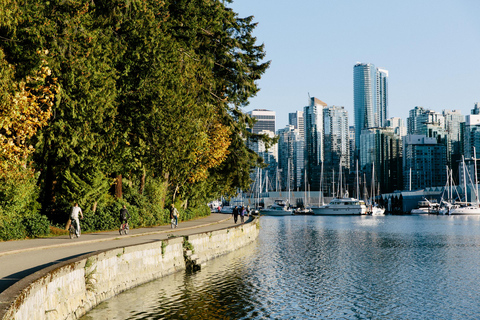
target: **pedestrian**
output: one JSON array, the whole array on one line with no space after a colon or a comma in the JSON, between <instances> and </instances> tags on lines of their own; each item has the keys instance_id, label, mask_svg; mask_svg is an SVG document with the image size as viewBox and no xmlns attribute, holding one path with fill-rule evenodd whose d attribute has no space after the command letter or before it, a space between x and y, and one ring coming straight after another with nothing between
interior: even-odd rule
<instances>
[{"instance_id":1,"label":"pedestrian","mask_svg":"<svg viewBox=\"0 0 480 320\"><path fill-rule=\"evenodd\" d=\"M171 204L170 213L170 218L175 220L175 228L177 228L178 224L178 219L179 213L177 209L175 207L173 203ZM173 228L173 224L172 222L172 226Z\"/></svg>"},{"instance_id":2,"label":"pedestrian","mask_svg":"<svg viewBox=\"0 0 480 320\"><path fill-rule=\"evenodd\" d=\"M78 205L78 203L75 203L74 207L73 207L70 215L70 219L74 221L75 221L76 236L79 237L80 237L81 231L79 220L79 214L82 220L83 218L83 213L81 209Z\"/></svg>"},{"instance_id":3,"label":"pedestrian","mask_svg":"<svg viewBox=\"0 0 480 320\"><path fill-rule=\"evenodd\" d=\"M238 219L239 209L237 206L235 206L232 212L232 214L234 218L234 223L236 224Z\"/></svg>"},{"instance_id":4,"label":"pedestrian","mask_svg":"<svg viewBox=\"0 0 480 320\"><path fill-rule=\"evenodd\" d=\"M240 210L240 216L241 222L243 225L244 221L244 217L246 213L246 210L244 206L242 206Z\"/></svg>"}]
</instances>

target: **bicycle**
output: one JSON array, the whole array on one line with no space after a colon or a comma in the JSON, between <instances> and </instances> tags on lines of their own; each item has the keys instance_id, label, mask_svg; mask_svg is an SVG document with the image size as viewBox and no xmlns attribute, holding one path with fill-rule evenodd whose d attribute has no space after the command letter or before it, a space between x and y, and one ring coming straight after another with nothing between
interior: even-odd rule
<instances>
[{"instance_id":1,"label":"bicycle","mask_svg":"<svg viewBox=\"0 0 480 320\"><path fill-rule=\"evenodd\" d=\"M120 236L121 234L122 236L122 233L126 235L128 234L129 228L128 222L124 221L126 222L122 223L119 229Z\"/></svg>"},{"instance_id":2,"label":"bicycle","mask_svg":"<svg viewBox=\"0 0 480 320\"><path fill-rule=\"evenodd\" d=\"M71 223L69 229L69 235L70 239L73 239L74 237L78 238L78 236L76 230L76 222L75 220L71 220Z\"/></svg>"},{"instance_id":3,"label":"bicycle","mask_svg":"<svg viewBox=\"0 0 480 320\"><path fill-rule=\"evenodd\" d=\"M177 227L175 219L176 218L172 218L171 221L171 227L172 229Z\"/></svg>"}]
</instances>

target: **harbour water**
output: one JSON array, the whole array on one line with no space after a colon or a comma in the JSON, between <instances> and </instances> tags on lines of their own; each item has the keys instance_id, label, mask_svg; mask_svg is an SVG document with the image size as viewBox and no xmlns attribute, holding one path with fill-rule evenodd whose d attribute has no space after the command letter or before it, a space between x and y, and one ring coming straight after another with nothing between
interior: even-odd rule
<instances>
[{"instance_id":1,"label":"harbour water","mask_svg":"<svg viewBox=\"0 0 480 320\"><path fill-rule=\"evenodd\" d=\"M102 304L81 319L93 319L480 319L480 217L419 215L415 216L302 216L262 217L259 239L247 247L211 261L201 271L191 274L181 272L144 285L124 293Z\"/></svg>"}]
</instances>

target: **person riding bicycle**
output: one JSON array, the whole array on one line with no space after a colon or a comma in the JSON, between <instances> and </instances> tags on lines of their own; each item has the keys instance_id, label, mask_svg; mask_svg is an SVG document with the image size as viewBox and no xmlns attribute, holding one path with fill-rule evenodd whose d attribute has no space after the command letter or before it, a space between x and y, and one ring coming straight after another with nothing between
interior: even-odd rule
<instances>
[{"instance_id":1,"label":"person riding bicycle","mask_svg":"<svg viewBox=\"0 0 480 320\"><path fill-rule=\"evenodd\" d=\"M81 230L80 228L79 217L80 214L82 220L83 218L83 213L81 209L78 205L78 203L75 203L74 207L73 207L71 212L70 217L72 221L75 221L75 232L77 237L80 237Z\"/></svg>"},{"instance_id":2,"label":"person riding bicycle","mask_svg":"<svg viewBox=\"0 0 480 320\"><path fill-rule=\"evenodd\" d=\"M129 220L130 216L127 209L126 210L126 205L123 205L123 207L124 208L120 209L120 222L122 226L124 223L128 223L128 218Z\"/></svg>"}]
</instances>

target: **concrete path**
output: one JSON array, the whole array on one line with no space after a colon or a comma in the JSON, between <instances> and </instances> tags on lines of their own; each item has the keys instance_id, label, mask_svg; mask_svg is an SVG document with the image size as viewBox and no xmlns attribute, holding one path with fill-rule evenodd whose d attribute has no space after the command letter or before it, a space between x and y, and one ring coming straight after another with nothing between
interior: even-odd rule
<instances>
[{"instance_id":1,"label":"concrete path","mask_svg":"<svg viewBox=\"0 0 480 320\"><path fill-rule=\"evenodd\" d=\"M171 229L170 225L157 227L136 229L130 230L128 235L119 235L118 231L102 232L86 234L82 234L80 238L69 239L69 235L50 238L0 242L0 293L13 284L26 276L53 264L70 259L74 257L100 250L104 250L167 239L170 235L181 236L217 230L230 227L234 225L233 219L230 214L223 214L213 213L209 216L192 221L180 222L177 229Z\"/></svg>"}]
</instances>

